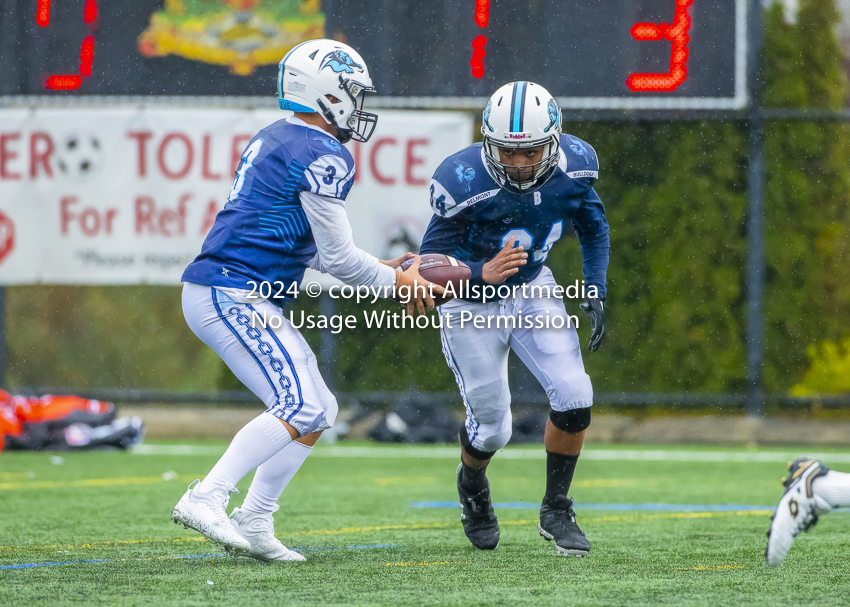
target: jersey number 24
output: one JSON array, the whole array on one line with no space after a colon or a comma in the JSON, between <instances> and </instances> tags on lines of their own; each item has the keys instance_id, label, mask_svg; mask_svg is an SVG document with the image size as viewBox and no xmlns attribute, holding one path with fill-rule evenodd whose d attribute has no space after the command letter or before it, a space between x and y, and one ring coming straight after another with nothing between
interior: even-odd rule
<instances>
[{"instance_id":1,"label":"jersey number 24","mask_svg":"<svg viewBox=\"0 0 850 607\"><path fill-rule=\"evenodd\" d=\"M542 247L538 249L534 250L534 236L524 229L513 229L507 232L501 239L500 248L504 248L512 236L515 241L514 246L522 246L524 251L528 251L531 255L532 263L538 263L545 260L553 244L562 237L563 219L553 224Z\"/></svg>"}]
</instances>

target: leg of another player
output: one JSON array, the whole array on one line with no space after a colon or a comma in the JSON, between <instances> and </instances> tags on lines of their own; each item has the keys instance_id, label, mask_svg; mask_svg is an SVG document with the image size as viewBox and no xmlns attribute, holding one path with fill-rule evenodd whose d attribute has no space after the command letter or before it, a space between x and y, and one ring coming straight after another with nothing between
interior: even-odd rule
<instances>
[{"instance_id":1,"label":"leg of another player","mask_svg":"<svg viewBox=\"0 0 850 607\"><path fill-rule=\"evenodd\" d=\"M820 516L829 512L833 507L850 504L850 474L832 471L817 460L806 457L801 457L789 463L789 475L782 479L785 490L771 519L771 525L767 533L768 541L764 554L769 565L778 566L783 562L796 537L802 532L806 532L816 525Z\"/></svg>"},{"instance_id":2,"label":"leg of another player","mask_svg":"<svg viewBox=\"0 0 850 607\"><path fill-rule=\"evenodd\" d=\"M830 504L831 508L846 507L850 506L850 474L833 470L829 470L826 474L815 479L812 484L813 492Z\"/></svg>"},{"instance_id":3,"label":"leg of another player","mask_svg":"<svg viewBox=\"0 0 850 607\"><path fill-rule=\"evenodd\" d=\"M241 509L267 514L278 510L277 502L286 488L312 451L323 431L319 430L306 435L294 441L274 455L257 469ZM321 401L329 417L321 427L328 428L335 421L337 407L336 400L325 383L319 370L317 361L308 344L298 332L287 325L286 337L289 342L300 344L300 349L305 353L307 369L300 372L302 389L309 400Z\"/></svg>"}]
</instances>

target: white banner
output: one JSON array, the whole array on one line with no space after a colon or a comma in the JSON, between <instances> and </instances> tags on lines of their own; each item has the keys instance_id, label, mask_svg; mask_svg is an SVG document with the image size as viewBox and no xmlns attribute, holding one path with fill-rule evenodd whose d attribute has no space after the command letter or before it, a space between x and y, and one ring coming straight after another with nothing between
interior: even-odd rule
<instances>
[{"instance_id":1,"label":"white banner","mask_svg":"<svg viewBox=\"0 0 850 607\"><path fill-rule=\"evenodd\" d=\"M288 115L279 111L222 109L0 109L0 284L179 284L184 267L197 255L218 211L224 206L243 147L258 130ZM357 245L379 257L393 258L419 244L430 219L428 181L441 160L472 142L472 117L466 113L381 111L377 128L368 144L349 144L357 166L356 182L346 202Z\"/></svg>"}]
</instances>

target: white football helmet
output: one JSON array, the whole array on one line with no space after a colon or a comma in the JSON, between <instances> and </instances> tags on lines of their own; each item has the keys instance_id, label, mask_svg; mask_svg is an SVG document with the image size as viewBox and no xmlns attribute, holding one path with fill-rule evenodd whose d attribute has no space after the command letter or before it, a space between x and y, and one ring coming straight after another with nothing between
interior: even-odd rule
<instances>
[{"instance_id":1,"label":"white football helmet","mask_svg":"<svg viewBox=\"0 0 850 607\"><path fill-rule=\"evenodd\" d=\"M554 172L559 160L559 141L561 133L561 112L554 98L543 86L530 82L519 81L503 85L492 95L483 113L482 130L484 137L484 157L488 167L494 174L501 186L511 191L526 193L542 186ZM507 148L520 149L544 145L543 160L525 167L520 171L512 165L506 165L501 158L501 150Z\"/></svg>"},{"instance_id":2,"label":"white football helmet","mask_svg":"<svg viewBox=\"0 0 850 607\"><path fill-rule=\"evenodd\" d=\"M353 139L364 143L371 137L377 122L377 115L362 111L366 93L375 93L366 65L361 56L348 45L330 39L319 39L304 42L296 46L287 53L279 64L278 89L279 105L280 109L298 112L319 112L328 123L334 125L338 131L338 138L343 144Z\"/></svg>"}]
</instances>

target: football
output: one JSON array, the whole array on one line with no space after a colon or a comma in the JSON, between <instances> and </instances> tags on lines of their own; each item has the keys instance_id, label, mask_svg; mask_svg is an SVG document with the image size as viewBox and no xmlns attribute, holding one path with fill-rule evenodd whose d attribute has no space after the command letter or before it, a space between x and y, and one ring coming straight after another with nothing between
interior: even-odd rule
<instances>
[{"instance_id":1,"label":"football","mask_svg":"<svg viewBox=\"0 0 850 607\"><path fill-rule=\"evenodd\" d=\"M442 254L425 254L420 256L419 274L425 279L435 284L445 287L451 283L455 292L459 294L461 288L465 288L471 276L471 271L468 265L450 256ZM443 297L435 296L434 301L436 306L440 306L451 300L452 296ZM410 259L401 265L402 272L406 270L414 263Z\"/></svg>"}]
</instances>

